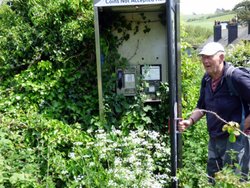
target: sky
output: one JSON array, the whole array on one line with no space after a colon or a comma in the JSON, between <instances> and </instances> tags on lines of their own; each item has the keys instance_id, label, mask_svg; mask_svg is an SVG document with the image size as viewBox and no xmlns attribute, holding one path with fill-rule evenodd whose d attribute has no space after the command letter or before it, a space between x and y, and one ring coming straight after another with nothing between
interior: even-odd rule
<instances>
[{"instance_id":1,"label":"sky","mask_svg":"<svg viewBox=\"0 0 250 188\"><path fill-rule=\"evenodd\" d=\"M194 13L199 14L203 14L214 13L217 8L221 9L222 8L226 10L231 10L234 6L240 2L244 1L242 0L180 0L180 8L181 14L185 15L189 15Z\"/></svg>"}]
</instances>

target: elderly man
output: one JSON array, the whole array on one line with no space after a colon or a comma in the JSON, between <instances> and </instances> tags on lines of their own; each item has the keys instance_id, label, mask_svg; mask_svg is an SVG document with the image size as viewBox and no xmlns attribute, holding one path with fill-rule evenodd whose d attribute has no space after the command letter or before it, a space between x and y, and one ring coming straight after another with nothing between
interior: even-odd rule
<instances>
[{"instance_id":1,"label":"elderly man","mask_svg":"<svg viewBox=\"0 0 250 188\"><path fill-rule=\"evenodd\" d=\"M242 120L242 113L243 109L242 104L244 104L245 117L243 130L250 128L250 120L249 109L247 104L250 103L250 75L238 69L235 69L232 74L232 82L240 97L236 96L231 93L224 74L230 65L225 62L225 51L223 46L220 43L212 42L205 45L199 54L206 73L203 77L200 92L200 96L196 108L192 113L189 119L180 121L178 127L179 131L182 132L187 128L195 123L205 115L206 115L207 125L207 129L209 133L208 155L207 168L207 172L210 178L210 181L213 182L213 178L215 173L222 169L225 164L231 164L235 162L239 163L240 157L244 150L242 142L242 136L238 136L235 143L229 142L229 134L225 131L221 131L225 123L215 115L215 113L224 120L228 122L231 121L237 122L240 124ZM237 152L237 161L232 160L228 150L233 150ZM207 113L212 112L214 113Z\"/></svg>"}]
</instances>

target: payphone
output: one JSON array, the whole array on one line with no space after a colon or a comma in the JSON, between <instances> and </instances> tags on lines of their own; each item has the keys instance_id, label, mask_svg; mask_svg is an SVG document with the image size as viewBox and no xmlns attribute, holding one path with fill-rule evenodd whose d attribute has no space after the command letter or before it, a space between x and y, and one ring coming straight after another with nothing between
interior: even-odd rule
<instances>
[{"instance_id":1,"label":"payphone","mask_svg":"<svg viewBox=\"0 0 250 188\"><path fill-rule=\"evenodd\" d=\"M136 79L138 72L137 74L136 67L134 66L129 66L131 67L126 67L126 69L118 69L117 72L117 77L116 90L118 94L122 94L126 96L134 96L136 93L137 81L137 77Z\"/></svg>"},{"instance_id":2,"label":"payphone","mask_svg":"<svg viewBox=\"0 0 250 188\"><path fill-rule=\"evenodd\" d=\"M149 96L150 97L145 100L157 100L157 97L161 94L159 93L160 87L161 82L162 84L162 68L161 70L162 65L160 64L157 64L153 65L141 65L140 67L140 71L142 78L143 81L145 81L144 91L147 96Z\"/></svg>"}]
</instances>

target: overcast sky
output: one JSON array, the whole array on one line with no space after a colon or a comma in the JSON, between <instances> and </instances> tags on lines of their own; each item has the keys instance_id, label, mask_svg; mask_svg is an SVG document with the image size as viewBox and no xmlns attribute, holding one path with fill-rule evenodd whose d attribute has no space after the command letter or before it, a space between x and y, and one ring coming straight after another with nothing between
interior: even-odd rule
<instances>
[{"instance_id":1,"label":"overcast sky","mask_svg":"<svg viewBox=\"0 0 250 188\"><path fill-rule=\"evenodd\" d=\"M201 14L214 13L217 8L223 8L226 10L230 9L231 10L234 6L240 2L244 1L242 0L180 0L180 6L181 14L194 14L192 13Z\"/></svg>"},{"instance_id":2,"label":"overcast sky","mask_svg":"<svg viewBox=\"0 0 250 188\"><path fill-rule=\"evenodd\" d=\"M230 9L230 10L238 3L244 1L242 0L180 0L180 6L181 14L194 14L192 13L201 14L214 13L217 8L223 8L226 10ZM0 5L1 3L4 0L0 0Z\"/></svg>"}]
</instances>

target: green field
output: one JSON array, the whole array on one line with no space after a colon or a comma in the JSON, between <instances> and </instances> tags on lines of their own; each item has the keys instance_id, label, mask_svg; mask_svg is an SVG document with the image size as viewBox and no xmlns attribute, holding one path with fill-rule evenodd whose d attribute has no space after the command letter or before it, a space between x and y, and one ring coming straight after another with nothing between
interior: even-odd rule
<instances>
[{"instance_id":1,"label":"green field","mask_svg":"<svg viewBox=\"0 0 250 188\"><path fill-rule=\"evenodd\" d=\"M208 28L212 28L214 24L215 21L229 21L233 19L231 18L235 18L236 14L234 13L228 13L230 14L221 15L215 16L217 15L197 15L185 16L181 16L181 22L187 25L196 26L198 26Z\"/></svg>"}]
</instances>

